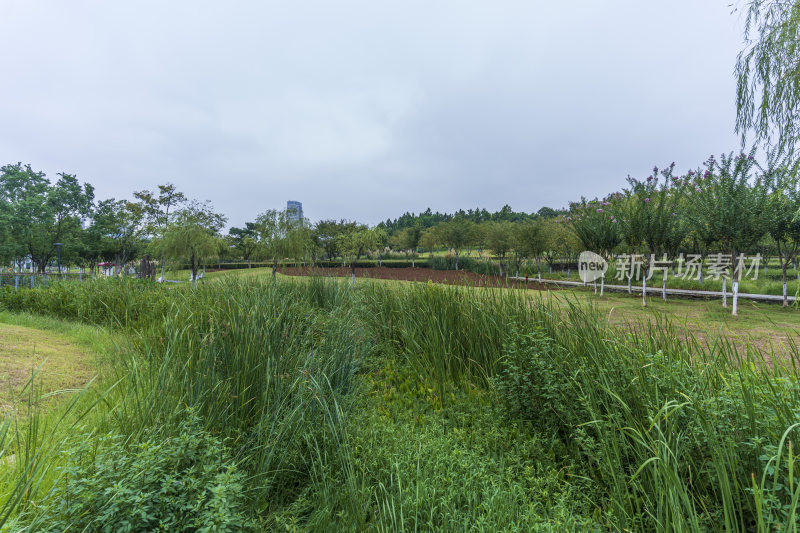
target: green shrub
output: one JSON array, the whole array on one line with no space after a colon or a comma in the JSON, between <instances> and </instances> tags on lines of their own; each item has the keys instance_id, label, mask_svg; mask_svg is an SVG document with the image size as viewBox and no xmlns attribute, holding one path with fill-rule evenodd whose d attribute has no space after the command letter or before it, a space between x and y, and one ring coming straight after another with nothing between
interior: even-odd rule
<instances>
[{"instance_id":1,"label":"green shrub","mask_svg":"<svg viewBox=\"0 0 800 533\"><path fill-rule=\"evenodd\" d=\"M429 268L436 270L455 270L456 260L455 256L438 256L431 258L429 258L427 264ZM459 270L473 271L478 263L474 258L464 256L460 256L457 261Z\"/></svg>"},{"instance_id":2,"label":"green shrub","mask_svg":"<svg viewBox=\"0 0 800 533\"><path fill-rule=\"evenodd\" d=\"M191 415L181 426L176 436L166 438L155 432L137 444L125 445L120 434L109 434L71 451L58 483L35 512L25 531L109 531L231 532L251 529L244 516L243 475L231 459L220 441L203 430L197 417Z\"/></svg>"},{"instance_id":3,"label":"green shrub","mask_svg":"<svg viewBox=\"0 0 800 533\"><path fill-rule=\"evenodd\" d=\"M517 328L512 328L508 333L504 346L500 369L492 379L493 384L511 416L528 421L538 430L546 434L555 434L563 438L569 437L577 425L588 420L588 414L581 404L575 401L575 389L569 371L570 367L564 364L564 357L557 353L559 349L541 330L535 329L528 333L524 333Z\"/></svg>"},{"instance_id":4,"label":"green shrub","mask_svg":"<svg viewBox=\"0 0 800 533\"><path fill-rule=\"evenodd\" d=\"M550 435L532 431L522 423L506 421L493 392L473 387L463 390L453 390L444 404L438 399L435 384L429 380L418 381L412 368L391 363L367 377L369 394L363 396L348 425L351 452L355 458L354 473L367 522L377 531L429 531L588 532L602 530L591 517L591 490L580 470L558 451L559 446ZM337 507L318 502L316 508L320 522L328 521L328 530L346 531L350 528L336 513ZM337 487L344 486L345 473L335 468L328 471L329 483Z\"/></svg>"}]
</instances>

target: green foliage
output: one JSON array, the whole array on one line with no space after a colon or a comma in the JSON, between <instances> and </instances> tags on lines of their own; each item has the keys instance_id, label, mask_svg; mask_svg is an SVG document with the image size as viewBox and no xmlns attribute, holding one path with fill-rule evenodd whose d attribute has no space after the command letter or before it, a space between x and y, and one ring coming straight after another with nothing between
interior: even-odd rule
<instances>
[{"instance_id":1,"label":"green foliage","mask_svg":"<svg viewBox=\"0 0 800 533\"><path fill-rule=\"evenodd\" d=\"M768 185L762 177L754 178L753 173L756 166L752 151L750 155L741 154L736 156L732 154L722 155L719 161L712 157L704 163L706 170L696 172L694 181L687 187L691 221L705 242L716 241L727 254L738 254L751 249L768 230L767 219L764 215L768 207Z\"/></svg>"},{"instance_id":2,"label":"green foliage","mask_svg":"<svg viewBox=\"0 0 800 533\"><path fill-rule=\"evenodd\" d=\"M541 229L546 236L546 242L543 255L552 268L557 260L563 260L572 261L580 251L580 242L577 237L568 217L552 218L546 219L541 222Z\"/></svg>"},{"instance_id":3,"label":"green foliage","mask_svg":"<svg viewBox=\"0 0 800 533\"><path fill-rule=\"evenodd\" d=\"M191 413L180 425L176 435L169 437L151 431L138 443L127 446L122 436L113 434L88 439L85 444L67 452L68 457L59 481L41 505L34 510L26 531L63 531L70 530L113 531L237 532L252 528L244 514L244 474L239 471L220 441L204 430L199 419Z\"/></svg>"},{"instance_id":4,"label":"green foliage","mask_svg":"<svg viewBox=\"0 0 800 533\"><path fill-rule=\"evenodd\" d=\"M473 241L475 234L475 224L471 221L465 218L454 218L453 220L443 223L437 228L440 241L446 246L454 251L456 258L455 266L458 270L458 258L461 251Z\"/></svg>"},{"instance_id":5,"label":"green foliage","mask_svg":"<svg viewBox=\"0 0 800 533\"><path fill-rule=\"evenodd\" d=\"M586 250L593 251L608 257L611 253L621 242L621 235L618 222L608 207L610 203L606 200L601 201L597 200L589 201L582 199L580 203L573 203L570 207L570 219L578 239Z\"/></svg>"},{"instance_id":6,"label":"green foliage","mask_svg":"<svg viewBox=\"0 0 800 533\"><path fill-rule=\"evenodd\" d=\"M390 241L395 249L401 250L405 250L407 255L411 255L412 257L416 257L417 252L422 240L423 232L423 228L418 225L404 228L393 235Z\"/></svg>"},{"instance_id":7,"label":"green foliage","mask_svg":"<svg viewBox=\"0 0 800 533\"><path fill-rule=\"evenodd\" d=\"M337 248L345 261L351 265L358 260L369 251L375 250L378 246L383 234L383 230L377 229L372 229L362 225L358 225L344 232L340 233L337 237Z\"/></svg>"},{"instance_id":8,"label":"green foliage","mask_svg":"<svg viewBox=\"0 0 800 533\"><path fill-rule=\"evenodd\" d=\"M273 278L278 261L288 257L302 257L310 241L310 235L304 222L294 220L286 210L281 211L272 209L266 211L258 216L253 228L257 237L258 250L273 262Z\"/></svg>"},{"instance_id":9,"label":"green foliage","mask_svg":"<svg viewBox=\"0 0 800 533\"><path fill-rule=\"evenodd\" d=\"M497 257L501 265L505 264L506 257L509 255L514 246L514 234L515 226L509 222L489 222L484 229L485 240L487 248Z\"/></svg>"},{"instance_id":10,"label":"green foliage","mask_svg":"<svg viewBox=\"0 0 800 533\"><path fill-rule=\"evenodd\" d=\"M329 260L332 260L341 255L340 245L342 241L342 236L356 229L357 223L344 220L339 221L331 220L323 220L316 223L312 236L317 246L322 249Z\"/></svg>"},{"instance_id":11,"label":"green foliage","mask_svg":"<svg viewBox=\"0 0 800 533\"><path fill-rule=\"evenodd\" d=\"M488 273L486 263L482 263L471 257L462 257L457 259L455 256L436 256L427 260L428 267L435 270L456 270L456 265L461 270L479 273Z\"/></svg>"},{"instance_id":12,"label":"green foliage","mask_svg":"<svg viewBox=\"0 0 800 533\"><path fill-rule=\"evenodd\" d=\"M517 269L517 276L524 261L531 258L535 259L538 270L542 256L546 249L547 241L547 236L544 230L544 223L540 221L516 224L512 229L512 247L514 258L514 262Z\"/></svg>"},{"instance_id":13,"label":"green foliage","mask_svg":"<svg viewBox=\"0 0 800 533\"><path fill-rule=\"evenodd\" d=\"M796 68L800 60L799 38L800 32L800 2L796 0L748 0L746 9L745 28L745 49L738 55L736 68L737 84L737 117L736 128L744 140L748 132L752 131L757 141L764 141L789 150L794 149L799 131L797 117L800 113L800 73Z\"/></svg>"},{"instance_id":14,"label":"green foliage","mask_svg":"<svg viewBox=\"0 0 800 533\"><path fill-rule=\"evenodd\" d=\"M664 253L675 254L683 244L689 230L688 222L689 218L683 202L685 182L672 175L674 163L663 169L653 168L653 174L642 181L629 177L630 188L611 196L607 199L613 213L614 222L618 224L621 239L631 252L641 252L645 246L659 260ZM704 242L709 243L715 241L716 237L712 230L705 231L699 228L702 222L697 219L695 226L702 234Z\"/></svg>"},{"instance_id":15,"label":"green foliage","mask_svg":"<svg viewBox=\"0 0 800 533\"><path fill-rule=\"evenodd\" d=\"M438 397L435 384L414 374L408 367L391 363L368 377L370 393L354 413L350 426L352 448L359 458L357 474L365 488L364 501L370 501L376 531L592 531L601 529L590 517L590 487L577 476L578 470L558 456L550 436L545 432L532 432L520 424L506 420L494 394L474 387L450 392L444 407Z\"/></svg>"},{"instance_id":16,"label":"green foliage","mask_svg":"<svg viewBox=\"0 0 800 533\"><path fill-rule=\"evenodd\" d=\"M798 168L800 160L793 164L788 160L776 157L774 152L769 155L765 176L768 181L770 189L767 208L768 218L766 226L767 232L775 246L780 262L783 283L787 283L787 272L790 262L795 259L800 249L800 200L800 184L798 180ZM784 305L788 304L785 298Z\"/></svg>"},{"instance_id":17,"label":"green foliage","mask_svg":"<svg viewBox=\"0 0 800 533\"><path fill-rule=\"evenodd\" d=\"M99 202L93 215L92 224L86 232L87 240L93 243L91 256L114 261L116 265L125 265L139 250L146 235L146 211L142 204L123 200L118 201L113 198Z\"/></svg>"},{"instance_id":18,"label":"green foliage","mask_svg":"<svg viewBox=\"0 0 800 533\"><path fill-rule=\"evenodd\" d=\"M573 428L588 419L588 415L580 406L573 403L575 393L571 385L571 370L565 363L566 354L557 354L559 349L540 329L525 334L516 327L511 327L506 337L500 367L492 382L512 417L528 421L542 433L558 435L565 439L571 436Z\"/></svg>"},{"instance_id":19,"label":"green foliage","mask_svg":"<svg viewBox=\"0 0 800 533\"><path fill-rule=\"evenodd\" d=\"M53 184L46 178L44 173L32 171L30 165L17 164L0 167L0 203L5 205L0 211L0 218L4 218L9 225L0 235L5 240L0 242L0 253L18 260L25 255L30 255L42 273L45 267L56 254L55 243L61 243L65 253L73 253L77 249L80 229L80 217L88 215L94 196L94 188L88 184L81 185L73 174L60 173L57 181Z\"/></svg>"},{"instance_id":20,"label":"green foliage","mask_svg":"<svg viewBox=\"0 0 800 533\"><path fill-rule=\"evenodd\" d=\"M229 236L231 240L231 245L236 249L243 260L248 261L256 254L258 247L258 237L256 225L252 222L247 222L243 228L232 227L229 231Z\"/></svg>"},{"instance_id":21,"label":"green foliage","mask_svg":"<svg viewBox=\"0 0 800 533\"><path fill-rule=\"evenodd\" d=\"M164 230L164 235L160 245L163 252L170 258L189 261L192 273L192 281L196 282L198 269L201 264L218 253L221 245L219 234L227 218L215 212L209 203L201 203L193 202L176 212L173 216L169 226Z\"/></svg>"},{"instance_id":22,"label":"green foliage","mask_svg":"<svg viewBox=\"0 0 800 533\"><path fill-rule=\"evenodd\" d=\"M388 231L390 235L407 228L419 227L425 229L433 227L456 218L468 219L476 224L493 221L498 222L530 222L538 216L533 213L515 212L509 205L505 205L499 211L491 213L484 208L468 209L460 209L452 214L432 212L430 208L423 212L416 214L407 212L396 219L388 219L378 225ZM555 216L560 213L548 207L543 207L537 215L546 217Z\"/></svg>"},{"instance_id":23,"label":"green foliage","mask_svg":"<svg viewBox=\"0 0 800 533\"><path fill-rule=\"evenodd\" d=\"M187 198L183 193L178 191L175 185L171 183L168 183L158 186L158 192L146 190L133 192L134 197L142 207L147 215L147 219L148 225L147 230L149 234L154 235L161 234L165 228L169 226L171 214L172 216L176 208L183 205L187 202Z\"/></svg>"}]
</instances>

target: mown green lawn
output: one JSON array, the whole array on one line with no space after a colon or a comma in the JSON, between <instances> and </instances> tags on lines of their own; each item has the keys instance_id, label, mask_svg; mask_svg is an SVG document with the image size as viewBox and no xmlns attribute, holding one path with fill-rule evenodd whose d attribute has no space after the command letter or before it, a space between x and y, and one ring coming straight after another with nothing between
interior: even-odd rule
<instances>
[{"instance_id":1,"label":"mown green lawn","mask_svg":"<svg viewBox=\"0 0 800 533\"><path fill-rule=\"evenodd\" d=\"M86 347L79 344L66 335L25 326L0 321L0 402L0 413L9 414L26 396L23 392L35 373L37 396L63 390L82 388L94 374L93 355ZM0 316L0 320L12 318L5 314Z\"/></svg>"}]
</instances>

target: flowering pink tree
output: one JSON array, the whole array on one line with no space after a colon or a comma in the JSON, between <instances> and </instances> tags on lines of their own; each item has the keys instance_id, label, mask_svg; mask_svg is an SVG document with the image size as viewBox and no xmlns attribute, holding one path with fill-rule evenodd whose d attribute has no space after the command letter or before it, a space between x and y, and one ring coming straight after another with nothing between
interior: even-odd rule
<instances>
[{"instance_id":1,"label":"flowering pink tree","mask_svg":"<svg viewBox=\"0 0 800 533\"><path fill-rule=\"evenodd\" d=\"M621 243L621 234L616 217L611 213L609 199L587 201L583 197L580 202L572 203L570 207L570 221L575 231L576 236L586 250L594 251L609 259L611 252Z\"/></svg>"}]
</instances>

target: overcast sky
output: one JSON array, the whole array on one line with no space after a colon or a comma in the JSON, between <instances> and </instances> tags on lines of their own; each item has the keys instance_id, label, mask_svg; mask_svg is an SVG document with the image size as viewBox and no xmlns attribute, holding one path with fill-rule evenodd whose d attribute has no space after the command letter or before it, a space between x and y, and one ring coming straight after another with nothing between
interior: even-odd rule
<instances>
[{"instance_id":1,"label":"overcast sky","mask_svg":"<svg viewBox=\"0 0 800 533\"><path fill-rule=\"evenodd\" d=\"M451 210L480 206L494 211L506 204L528 213L543 206L560 207L581 196L594 197L621 188L628 174L645 178L653 166L675 162L679 171L695 167L711 154L737 149L733 69L742 41L742 22L725 0L447 1L443 0L363 1L61 1L0 0L0 165L20 161L48 173L69 172L95 185L97 198L130 197L130 192L170 181L192 198L209 199L235 226L289 200L300 200L309 219L346 218L373 224L406 211Z\"/></svg>"}]
</instances>

